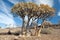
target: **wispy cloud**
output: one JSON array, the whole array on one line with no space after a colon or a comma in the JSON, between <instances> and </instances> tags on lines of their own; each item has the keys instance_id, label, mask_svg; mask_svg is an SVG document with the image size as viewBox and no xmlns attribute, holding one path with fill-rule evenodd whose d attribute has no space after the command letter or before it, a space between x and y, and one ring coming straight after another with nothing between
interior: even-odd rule
<instances>
[{"instance_id":1,"label":"wispy cloud","mask_svg":"<svg viewBox=\"0 0 60 40\"><path fill-rule=\"evenodd\" d=\"M14 4L20 2L20 0L7 0Z\"/></svg>"},{"instance_id":2,"label":"wispy cloud","mask_svg":"<svg viewBox=\"0 0 60 40\"><path fill-rule=\"evenodd\" d=\"M5 12L5 14L12 18L14 17L10 14L10 9L8 9L6 5L5 5L3 1L1 1L1 4L0 9Z\"/></svg>"},{"instance_id":3,"label":"wispy cloud","mask_svg":"<svg viewBox=\"0 0 60 40\"><path fill-rule=\"evenodd\" d=\"M60 10L58 13L58 16L60 16Z\"/></svg>"},{"instance_id":4,"label":"wispy cloud","mask_svg":"<svg viewBox=\"0 0 60 40\"><path fill-rule=\"evenodd\" d=\"M33 2L33 0L7 0L14 4L20 2Z\"/></svg>"},{"instance_id":5,"label":"wispy cloud","mask_svg":"<svg viewBox=\"0 0 60 40\"><path fill-rule=\"evenodd\" d=\"M52 0L34 0L34 2L36 2L38 4L47 4L52 7L54 3L54 1Z\"/></svg>"},{"instance_id":6,"label":"wispy cloud","mask_svg":"<svg viewBox=\"0 0 60 40\"><path fill-rule=\"evenodd\" d=\"M0 14L0 23L1 23L5 24L11 27L14 25L15 25L15 23L14 19L10 18L4 14Z\"/></svg>"},{"instance_id":7,"label":"wispy cloud","mask_svg":"<svg viewBox=\"0 0 60 40\"><path fill-rule=\"evenodd\" d=\"M38 4L47 4L52 7L54 3L53 0L8 0L14 4L20 2L24 1L23 2L25 1L26 2L34 2Z\"/></svg>"},{"instance_id":8,"label":"wispy cloud","mask_svg":"<svg viewBox=\"0 0 60 40\"><path fill-rule=\"evenodd\" d=\"M0 4L0 11L1 9L0 14L0 23L6 24L7 25L11 27L13 27L14 24L16 27L16 24L13 18L13 16L14 15L10 14L10 9L7 9L7 7L2 0L0 2L1 6ZM2 11L4 12L1 12Z\"/></svg>"},{"instance_id":9,"label":"wispy cloud","mask_svg":"<svg viewBox=\"0 0 60 40\"><path fill-rule=\"evenodd\" d=\"M60 0L58 0L59 2L60 4Z\"/></svg>"}]
</instances>

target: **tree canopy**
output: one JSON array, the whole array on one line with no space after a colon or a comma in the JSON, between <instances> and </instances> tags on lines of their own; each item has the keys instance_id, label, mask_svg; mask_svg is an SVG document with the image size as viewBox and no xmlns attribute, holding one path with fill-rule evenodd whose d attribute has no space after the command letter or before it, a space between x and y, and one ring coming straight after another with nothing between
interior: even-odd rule
<instances>
[{"instance_id":1,"label":"tree canopy","mask_svg":"<svg viewBox=\"0 0 60 40\"><path fill-rule=\"evenodd\" d=\"M24 18L27 14L28 18L28 22L27 25L29 25L29 22L31 18L36 18L40 19L45 20L50 17L55 15L55 9L49 6L50 5L40 4L40 6L34 3L30 2L26 3L22 2L15 4L12 8L11 10L13 14L14 13L21 17L23 20L23 26L24 24ZM27 26L26 25L26 27L27 27Z\"/></svg>"}]
</instances>

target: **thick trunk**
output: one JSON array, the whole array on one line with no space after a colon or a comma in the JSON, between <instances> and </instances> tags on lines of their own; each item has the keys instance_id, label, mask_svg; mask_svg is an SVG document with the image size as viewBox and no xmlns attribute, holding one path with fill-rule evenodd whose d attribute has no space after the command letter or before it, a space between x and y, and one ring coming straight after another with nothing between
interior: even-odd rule
<instances>
[{"instance_id":1,"label":"thick trunk","mask_svg":"<svg viewBox=\"0 0 60 40\"><path fill-rule=\"evenodd\" d=\"M41 36L41 33L40 35L42 28L44 28L43 21L44 23L45 19L43 19L42 24L38 32L38 36Z\"/></svg>"},{"instance_id":2,"label":"thick trunk","mask_svg":"<svg viewBox=\"0 0 60 40\"><path fill-rule=\"evenodd\" d=\"M27 36L28 26L29 28L29 23L30 19L28 17L28 21L26 27L26 34Z\"/></svg>"},{"instance_id":3,"label":"thick trunk","mask_svg":"<svg viewBox=\"0 0 60 40\"><path fill-rule=\"evenodd\" d=\"M36 30L35 34L37 37L38 33L38 22L39 18L36 23L37 23L36 27L35 28L35 32Z\"/></svg>"},{"instance_id":4,"label":"thick trunk","mask_svg":"<svg viewBox=\"0 0 60 40\"><path fill-rule=\"evenodd\" d=\"M37 26L39 25L36 23L38 22L34 23L34 28L35 32L34 35L37 36ZM32 22L36 20L37 19L32 19Z\"/></svg>"},{"instance_id":5,"label":"thick trunk","mask_svg":"<svg viewBox=\"0 0 60 40\"><path fill-rule=\"evenodd\" d=\"M24 19L23 17L23 22L21 30L23 36L24 26Z\"/></svg>"}]
</instances>

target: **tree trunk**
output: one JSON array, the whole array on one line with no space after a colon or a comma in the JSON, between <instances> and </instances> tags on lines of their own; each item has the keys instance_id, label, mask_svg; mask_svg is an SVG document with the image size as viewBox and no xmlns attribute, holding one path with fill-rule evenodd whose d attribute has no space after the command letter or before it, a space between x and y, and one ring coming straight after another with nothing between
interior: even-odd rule
<instances>
[{"instance_id":1,"label":"tree trunk","mask_svg":"<svg viewBox=\"0 0 60 40\"><path fill-rule=\"evenodd\" d=\"M43 21L44 23L45 19L43 19L42 24L38 32L38 36L41 36L41 33L40 35L42 28L44 28Z\"/></svg>"},{"instance_id":2,"label":"tree trunk","mask_svg":"<svg viewBox=\"0 0 60 40\"><path fill-rule=\"evenodd\" d=\"M28 26L29 28L29 23L30 19L28 17L28 21L26 27L26 34L27 36Z\"/></svg>"},{"instance_id":3,"label":"tree trunk","mask_svg":"<svg viewBox=\"0 0 60 40\"><path fill-rule=\"evenodd\" d=\"M23 36L24 26L24 19L23 17L23 22L21 30Z\"/></svg>"},{"instance_id":4,"label":"tree trunk","mask_svg":"<svg viewBox=\"0 0 60 40\"><path fill-rule=\"evenodd\" d=\"M38 23L39 18L36 23L37 23L37 25L35 27L35 32L36 30L35 35L38 36ZM35 20L36 20L36 19L35 18Z\"/></svg>"},{"instance_id":5,"label":"tree trunk","mask_svg":"<svg viewBox=\"0 0 60 40\"><path fill-rule=\"evenodd\" d=\"M33 22L35 32L34 35L35 36L37 36L37 25L38 27L37 23L38 22L34 23ZM36 20L37 19L32 19L32 22Z\"/></svg>"}]
</instances>

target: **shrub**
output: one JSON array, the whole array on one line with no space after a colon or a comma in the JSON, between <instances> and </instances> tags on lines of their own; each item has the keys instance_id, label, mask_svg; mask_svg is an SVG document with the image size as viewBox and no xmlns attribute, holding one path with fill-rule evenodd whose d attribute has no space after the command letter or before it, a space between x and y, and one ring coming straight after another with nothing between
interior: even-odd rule
<instances>
[{"instance_id":1,"label":"shrub","mask_svg":"<svg viewBox=\"0 0 60 40\"><path fill-rule=\"evenodd\" d=\"M43 34L51 34L53 32L51 30L47 28L43 28L41 32Z\"/></svg>"},{"instance_id":2,"label":"shrub","mask_svg":"<svg viewBox=\"0 0 60 40\"><path fill-rule=\"evenodd\" d=\"M17 31L13 34L17 36L20 34L20 31Z\"/></svg>"}]
</instances>

